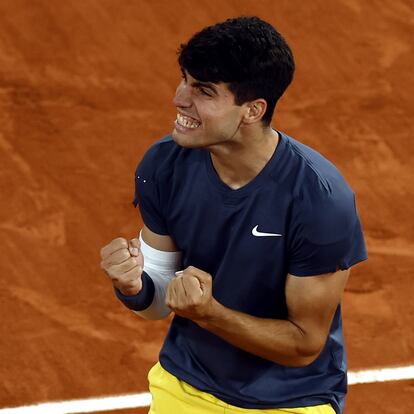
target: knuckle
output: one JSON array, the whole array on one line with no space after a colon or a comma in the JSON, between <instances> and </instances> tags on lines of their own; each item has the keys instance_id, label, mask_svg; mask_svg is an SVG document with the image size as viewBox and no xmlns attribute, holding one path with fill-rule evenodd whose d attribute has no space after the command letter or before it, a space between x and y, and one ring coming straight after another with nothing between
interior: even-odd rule
<instances>
[{"instance_id":1,"label":"knuckle","mask_svg":"<svg viewBox=\"0 0 414 414\"><path fill-rule=\"evenodd\" d=\"M109 268L105 270L108 275L112 280L116 280L118 279L118 275L115 273L114 273L113 269Z\"/></svg>"},{"instance_id":2,"label":"knuckle","mask_svg":"<svg viewBox=\"0 0 414 414\"><path fill-rule=\"evenodd\" d=\"M110 268L106 263L102 262L101 265L101 269L109 275L109 268Z\"/></svg>"},{"instance_id":3,"label":"knuckle","mask_svg":"<svg viewBox=\"0 0 414 414\"><path fill-rule=\"evenodd\" d=\"M119 284L120 281L119 281L118 277L109 275L111 280L112 280L113 283Z\"/></svg>"},{"instance_id":4,"label":"knuckle","mask_svg":"<svg viewBox=\"0 0 414 414\"><path fill-rule=\"evenodd\" d=\"M130 254L128 250L126 249L122 249L121 251L120 249L119 257L120 255L120 260L124 261L130 258Z\"/></svg>"}]
</instances>

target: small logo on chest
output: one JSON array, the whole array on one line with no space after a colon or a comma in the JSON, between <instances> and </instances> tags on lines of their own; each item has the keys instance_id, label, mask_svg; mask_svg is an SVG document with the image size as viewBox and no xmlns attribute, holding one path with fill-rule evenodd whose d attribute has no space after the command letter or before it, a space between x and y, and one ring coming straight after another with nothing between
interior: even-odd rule
<instances>
[{"instance_id":1,"label":"small logo on chest","mask_svg":"<svg viewBox=\"0 0 414 414\"><path fill-rule=\"evenodd\" d=\"M283 234L275 233L270 233L262 232L258 231L258 225L256 225L252 230L252 235L256 237L281 237L282 235Z\"/></svg>"}]
</instances>

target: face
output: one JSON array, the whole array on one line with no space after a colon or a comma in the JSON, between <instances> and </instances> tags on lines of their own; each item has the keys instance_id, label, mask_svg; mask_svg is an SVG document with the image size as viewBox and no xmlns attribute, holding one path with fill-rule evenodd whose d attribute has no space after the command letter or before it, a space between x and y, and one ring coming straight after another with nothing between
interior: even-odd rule
<instances>
[{"instance_id":1,"label":"face","mask_svg":"<svg viewBox=\"0 0 414 414\"><path fill-rule=\"evenodd\" d=\"M177 89L173 102L177 109L177 117L172 135L176 143L181 146L192 148L208 147L236 139L241 125L245 108L234 103L234 96L228 89L226 83L211 83L201 82L193 78L187 72L183 72L183 78Z\"/></svg>"}]
</instances>

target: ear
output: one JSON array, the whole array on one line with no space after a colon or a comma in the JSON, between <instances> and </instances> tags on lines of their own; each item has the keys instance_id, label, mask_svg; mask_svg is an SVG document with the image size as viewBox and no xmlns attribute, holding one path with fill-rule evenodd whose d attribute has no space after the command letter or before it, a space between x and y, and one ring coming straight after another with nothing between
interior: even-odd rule
<instances>
[{"instance_id":1,"label":"ear","mask_svg":"<svg viewBox=\"0 0 414 414\"><path fill-rule=\"evenodd\" d=\"M246 103L246 109L245 113L243 117L243 122L246 124L252 124L257 122L261 120L265 113L267 109L267 102L263 99L260 99L262 98Z\"/></svg>"}]
</instances>

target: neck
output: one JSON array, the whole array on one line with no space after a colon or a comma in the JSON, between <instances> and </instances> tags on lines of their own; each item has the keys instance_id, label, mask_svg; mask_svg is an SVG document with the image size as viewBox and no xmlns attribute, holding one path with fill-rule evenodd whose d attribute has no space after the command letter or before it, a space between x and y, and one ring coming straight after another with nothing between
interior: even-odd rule
<instances>
[{"instance_id":1,"label":"neck","mask_svg":"<svg viewBox=\"0 0 414 414\"><path fill-rule=\"evenodd\" d=\"M210 149L211 157L214 168L222 181L232 189L237 189L242 187L255 178L265 166L272 156L279 142L279 137L278 133L269 127L259 133L248 135L236 140L229 141L225 143Z\"/></svg>"}]
</instances>

